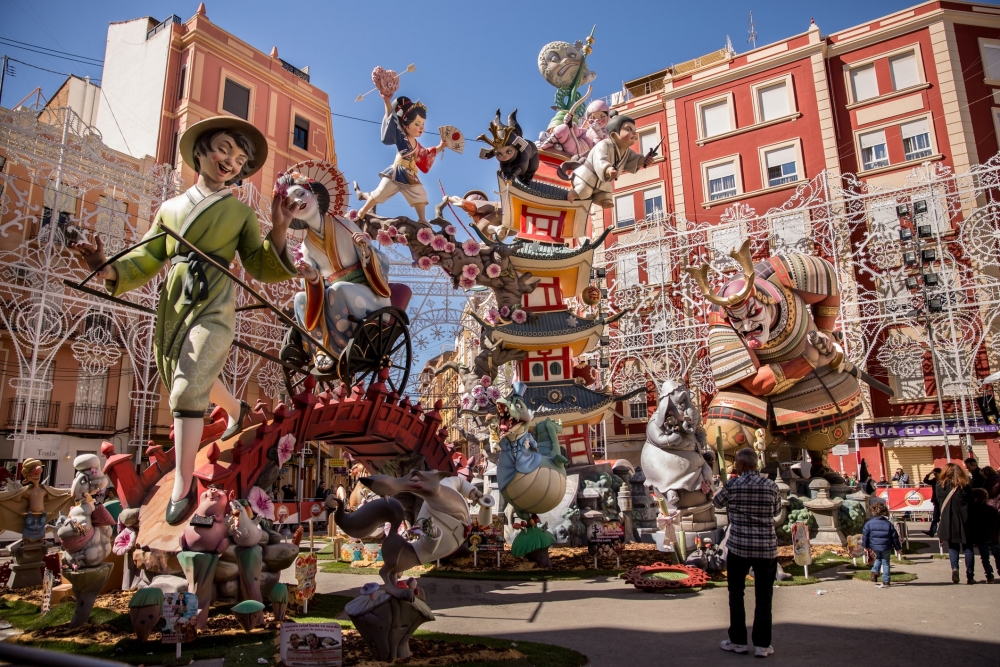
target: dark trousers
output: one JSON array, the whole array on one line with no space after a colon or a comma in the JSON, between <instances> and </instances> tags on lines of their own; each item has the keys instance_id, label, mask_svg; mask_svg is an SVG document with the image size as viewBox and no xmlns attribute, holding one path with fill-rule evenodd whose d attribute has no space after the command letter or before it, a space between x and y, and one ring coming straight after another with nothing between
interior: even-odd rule
<instances>
[{"instance_id":1,"label":"dark trousers","mask_svg":"<svg viewBox=\"0 0 1000 667\"><path fill-rule=\"evenodd\" d=\"M959 556L960 552L964 553L967 578L974 578L974 553L972 545L966 544L961 544L954 542L949 542L949 556L952 569L955 570L959 569Z\"/></svg>"},{"instance_id":2,"label":"dark trousers","mask_svg":"<svg viewBox=\"0 0 1000 667\"><path fill-rule=\"evenodd\" d=\"M748 573L752 567L754 574L755 609L752 633L752 642L755 647L765 648L771 645L772 623L772 599L777 570L777 559L745 558L729 552L727 560L727 572L730 614L729 639L733 644L747 645L747 632L744 602L744 592Z\"/></svg>"},{"instance_id":3,"label":"dark trousers","mask_svg":"<svg viewBox=\"0 0 1000 667\"><path fill-rule=\"evenodd\" d=\"M1000 570L1000 544L987 544L976 545L976 548L979 552L986 576L991 580L994 576L994 570L991 564L991 557L996 562L998 570Z\"/></svg>"}]
</instances>

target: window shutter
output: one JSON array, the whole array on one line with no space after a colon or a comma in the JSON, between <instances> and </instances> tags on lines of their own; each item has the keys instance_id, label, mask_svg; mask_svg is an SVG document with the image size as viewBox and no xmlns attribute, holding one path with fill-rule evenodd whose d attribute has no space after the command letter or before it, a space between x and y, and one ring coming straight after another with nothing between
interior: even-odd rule
<instances>
[{"instance_id":1,"label":"window shutter","mask_svg":"<svg viewBox=\"0 0 1000 667\"><path fill-rule=\"evenodd\" d=\"M726 177L735 175L735 167L734 163L730 162L725 164L713 166L707 169L707 177L709 182Z\"/></svg>"},{"instance_id":2,"label":"window shutter","mask_svg":"<svg viewBox=\"0 0 1000 667\"><path fill-rule=\"evenodd\" d=\"M890 59L890 68L892 75L894 89L898 90L918 85L920 81L916 57L914 51L910 53Z\"/></svg>"},{"instance_id":3,"label":"window shutter","mask_svg":"<svg viewBox=\"0 0 1000 667\"><path fill-rule=\"evenodd\" d=\"M860 135L860 143L862 148L871 148L881 144L885 144L885 138L884 131L879 131Z\"/></svg>"},{"instance_id":4,"label":"window shutter","mask_svg":"<svg viewBox=\"0 0 1000 667\"><path fill-rule=\"evenodd\" d=\"M224 89L223 110L248 121L250 93L249 89L227 78L225 81Z\"/></svg>"},{"instance_id":5,"label":"window shutter","mask_svg":"<svg viewBox=\"0 0 1000 667\"><path fill-rule=\"evenodd\" d=\"M765 156L766 166L770 168L775 167L779 167L785 164L796 162L795 148L792 145L784 148L768 152Z\"/></svg>"},{"instance_id":6,"label":"window shutter","mask_svg":"<svg viewBox=\"0 0 1000 667\"><path fill-rule=\"evenodd\" d=\"M790 112L788 98L787 85L783 82L780 84L764 88L759 91L759 102L761 117L761 121L768 121L788 115Z\"/></svg>"},{"instance_id":7,"label":"window shutter","mask_svg":"<svg viewBox=\"0 0 1000 667\"><path fill-rule=\"evenodd\" d=\"M983 44L984 69L986 78L994 80L1000 80L1000 46L988 44Z\"/></svg>"},{"instance_id":8,"label":"window shutter","mask_svg":"<svg viewBox=\"0 0 1000 667\"><path fill-rule=\"evenodd\" d=\"M850 75L854 92L854 100L858 102L878 96L879 92L874 65L869 65L851 71Z\"/></svg>"},{"instance_id":9,"label":"window shutter","mask_svg":"<svg viewBox=\"0 0 1000 667\"><path fill-rule=\"evenodd\" d=\"M703 124L705 137L709 137L728 132L732 129L730 125L730 118L728 101L723 101L702 107Z\"/></svg>"},{"instance_id":10,"label":"window shutter","mask_svg":"<svg viewBox=\"0 0 1000 667\"><path fill-rule=\"evenodd\" d=\"M634 202L632 195L626 195L615 199L616 222L618 225L631 224L635 221Z\"/></svg>"},{"instance_id":11,"label":"window shutter","mask_svg":"<svg viewBox=\"0 0 1000 667\"><path fill-rule=\"evenodd\" d=\"M664 282L667 264L666 249L657 247L646 252L646 261L648 284L661 284Z\"/></svg>"},{"instance_id":12,"label":"window shutter","mask_svg":"<svg viewBox=\"0 0 1000 667\"><path fill-rule=\"evenodd\" d=\"M658 131L654 130L641 133L640 136L640 154L645 155L659 144L660 139ZM657 154L662 155L662 148Z\"/></svg>"},{"instance_id":13,"label":"window shutter","mask_svg":"<svg viewBox=\"0 0 1000 667\"><path fill-rule=\"evenodd\" d=\"M900 126L902 137L904 139L913 137L928 133L928 125L926 119L922 119L920 120L904 124Z\"/></svg>"}]
</instances>

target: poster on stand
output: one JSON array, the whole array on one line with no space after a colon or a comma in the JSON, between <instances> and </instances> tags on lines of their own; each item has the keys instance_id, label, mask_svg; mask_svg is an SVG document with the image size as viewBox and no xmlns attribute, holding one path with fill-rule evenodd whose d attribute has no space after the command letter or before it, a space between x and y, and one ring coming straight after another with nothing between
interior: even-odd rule
<instances>
[{"instance_id":1,"label":"poster on stand","mask_svg":"<svg viewBox=\"0 0 1000 667\"><path fill-rule=\"evenodd\" d=\"M169 644L174 644L193 641L197 635L198 598L194 593L164 593L162 614L165 624L162 633L162 643Z\"/></svg>"},{"instance_id":2,"label":"poster on stand","mask_svg":"<svg viewBox=\"0 0 1000 667\"><path fill-rule=\"evenodd\" d=\"M505 544L503 526L503 520L500 515L494 516L491 524L487 526L481 526L478 522L478 518L473 515L469 539L470 550L472 553L485 552L503 551Z\"/></svg>"},{"instance_id":3,"label":"poster on stand","mask_svg":"<svg viewBox=\"0 0 1000 667\"><path fill-rule=\"evenodd\" d=\"M811 564L811 547L808 524L804 522L795 522L792 526L791 537L794 557L794 561L797 565L804 566Z\"/></svg>"},{"instance_id":4,"label":"poster on stand","mask_svg":"<svg viewBox=\"0 0 1000 667\"><path fill-rule=\"evenodd\" d=\"M339 667L343 664L342 629L338 623L284 623L280 632L280 658L285 667Z\"/></svg>"},{"instance_id":5,"label":"poster on stand","mask_svg":"<svg viewBox=\"0 0 1000 667\"><path fill-rule=\"evenodd\" d=\"M601 524L593 524L588 535L588 546L591 554L607 557L619 557L624 548L624 539L625 535L623 525L617 521L606 521Z\"/></svg>"}]
</instances>

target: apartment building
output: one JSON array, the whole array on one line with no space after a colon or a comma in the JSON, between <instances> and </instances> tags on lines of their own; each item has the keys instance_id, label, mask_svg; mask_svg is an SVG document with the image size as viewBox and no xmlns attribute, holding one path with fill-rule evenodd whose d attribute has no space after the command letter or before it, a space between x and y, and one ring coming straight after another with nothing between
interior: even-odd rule
<instances>
[{"instance_id":1,"label":"apartment building","mask_svg":"<svg viewBox=\"0 0 1000 667\"><path fill-rule=\"evenodd\" d=\"M991 269L972 260L963 230L970 219L983 219L983 189L962 176L988 162L1000 145L1000 6L934 0L825 36L814 22L803 33L737 55L730 46L628 82L615 108L636 119L643 152L663 142L659 161L616 182L614 208L604 213L603 225L614 227L607 258L611 305L635 309L612 333L612 384L636 384L650 375L684 374L706 402L715 394L705 351L696 348L704 313L682 293L688 284L682 267L705 260L726 272L725 253L749 236L756 259L781 250L821 254L838 265L845 294L842 318L864 351L858 353L870 373L895 388L894 399L873 392L850 455L830 461L850 473L864 457L875 474L902 466L918 477L935 465L969 452L995 465L1000 462L996 430L977 417L972 394L996 366L991 308L975 301ZM642 398L621 406L608 435L608 455L639 459L632 434L646 415ZM955 349L932 351L923 330L948 317ZM953 326L959 318L977 321L978 335L966 337ZM933 294L926 293L924 273L935 290L944 285L935 310ZM902 365L895 350L913 361ZM953 447L945 453L943 432Z\"/></svg>"}]
</instances>

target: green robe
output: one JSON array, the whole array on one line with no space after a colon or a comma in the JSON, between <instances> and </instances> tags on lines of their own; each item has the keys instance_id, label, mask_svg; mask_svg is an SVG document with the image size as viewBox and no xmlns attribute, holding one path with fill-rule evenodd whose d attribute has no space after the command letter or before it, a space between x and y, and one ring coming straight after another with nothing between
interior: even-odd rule
<instances>
[{"instance_id":1,"label":"green robe","mask_svg":"<svg viewBox=\"0 0 1000 667\"><path fill-rule=\"evenodd\" d=\"M222 370L233 342L236 319L234 282L214 267L206 266L207 292L201 289L194 300L184 298L184 284L191 268L190 263L172 263L160 290L154 336L155 356L158 370L170 394L170 405L175 417L200 417L209 406L209 390ZM262 241L258 220L252 209L232 196L215 203L201 213L184 232L182 226L189 212L205 197L195 186L186 192L163 203L146 237L157 235L160 222L181 235L192 245L227 264L232 262L238 251L242 267L256 280L267 283L295 278L296 271L287 253L279 256L269 236ZM114 296L139 288L156 276L168 260L188 253L173 238L165 236L144 244L113 263L118 277L116 282L106 282L106 288Z\"/></svg>"}]
</instances>

